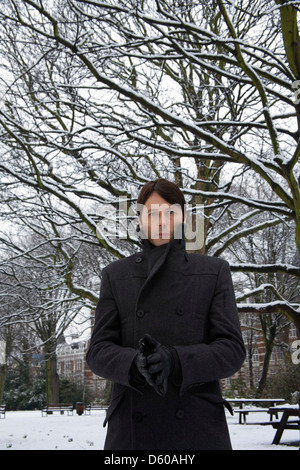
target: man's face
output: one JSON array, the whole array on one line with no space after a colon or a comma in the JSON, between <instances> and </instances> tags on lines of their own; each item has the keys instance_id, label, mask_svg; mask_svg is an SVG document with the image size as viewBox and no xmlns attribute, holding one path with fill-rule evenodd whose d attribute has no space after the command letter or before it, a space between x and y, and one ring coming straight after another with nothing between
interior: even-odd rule
<instances>
[{"instance_id":1,"label":"man's face","mask_svg":"<svg viewBox=\"0 0 300 470\"><path fill-rule=\"evenodd\" d=\"M158 246L168 243L173 238L177 228L183 221L183 217L182 210L179 204L170 204L157 193L153 192L144 205L140 216L139 223L141 229L143 233L153 245Z\"/></svg>"}]
</instances>

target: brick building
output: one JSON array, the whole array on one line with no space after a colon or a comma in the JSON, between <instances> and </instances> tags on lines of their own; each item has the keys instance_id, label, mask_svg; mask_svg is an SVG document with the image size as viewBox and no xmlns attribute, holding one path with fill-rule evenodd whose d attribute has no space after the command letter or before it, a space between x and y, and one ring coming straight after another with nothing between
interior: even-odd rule
<instances>
[{"instance_id":1,"label":"brick building","mask_svg":"<svg viewBox=\"0 0 300 470\"><path fill-rule=\"evenodd\" d=\"M103 397L103 395L106 383L105 379L96 376L87 366L85 358L88 346L88 341L81 341L77 342L74 342L70 344L63 342L57 346L57 365L58 375L71 380L89 390L94 397L99 399Z\"/></svg>"},{"instance_id":2,"label":"brick building","mask_svg":"<svg viewBox=\"0 0 300 470\"><path fill-rule=\"evenodd\" d=\"M245 390L256 389L258 385L262 375L266 353L266 345L262 333L262 329L257 315L243 315L241 319L242 330L243 338L247 354L246 359L240 371L232 377L221 382L224 390L232 388L232 384L237 380L244 384ZM285 370L286 364L291 361L292 350L292 345L297 338L296 328L293 324L289 323L285 320L282 325L278 327L268 368L268 377L278 375Z\"/></svg>"}]
</instances>

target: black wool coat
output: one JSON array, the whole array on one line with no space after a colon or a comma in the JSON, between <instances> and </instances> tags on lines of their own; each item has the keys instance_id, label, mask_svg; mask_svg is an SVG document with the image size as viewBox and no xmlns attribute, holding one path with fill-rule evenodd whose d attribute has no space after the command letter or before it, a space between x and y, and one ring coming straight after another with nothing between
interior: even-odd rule
<instances>
[{"instance_id":1,"label":"black wool coat","mask_svg":"<svg viewBox=\"0 0 300 470\"><path fill-rule=\"evenodd\" d=\"M231 376L240 369L245 358L245 350L241 334L230 270L227 261L197 254L186 254L184 240L172 240L165 245L153 248L147 240L144 244L143 251L113 263L103 269L101 289L92 337L86 359L89 367L96 374L114 382L113 394L104 425L108 423L105 450L228 450L231 446L224 410L227 405L220 392L219 380ZM147 332L163 345L171 347L175 358L175 371L168 381L168 390L165 396L159 396L152 387L138 377L133 365L139 341Z\"/></svg>"}]
</instances>

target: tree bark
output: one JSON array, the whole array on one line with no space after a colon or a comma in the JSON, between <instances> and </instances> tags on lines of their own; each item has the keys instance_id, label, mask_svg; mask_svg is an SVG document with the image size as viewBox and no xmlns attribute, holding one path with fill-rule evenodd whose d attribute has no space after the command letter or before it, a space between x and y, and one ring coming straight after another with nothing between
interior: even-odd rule
<instances>
[{"instance_id":1,"label":"tree bark","mask_svg":"<svg viewBox=\"0 0 300 470\"><path fill-rule=\"evenodd\" d=\"M47 404L55 403L59 403L59 379L57 371L57 358L55 352L45 354L46 364L46 388Z\"/></svg>"}]
</instances>

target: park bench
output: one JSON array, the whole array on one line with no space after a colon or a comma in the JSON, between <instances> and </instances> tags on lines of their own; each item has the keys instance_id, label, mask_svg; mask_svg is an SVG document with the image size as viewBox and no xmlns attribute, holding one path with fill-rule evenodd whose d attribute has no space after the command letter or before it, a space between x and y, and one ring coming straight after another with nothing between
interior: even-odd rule
<instances>
[{"instance_id":1,"label":"park bench","mask_svg":"<svg viewBox=\"0 0 300 470\"><path fill-rule=\"evenodd\" d=\"M284 399L276 398L263 398L259 399L249 398L233 398L235 399L228 398L227 401L234 405L239 405L239 409L234 409L234 413L239 414L239 424L246 423L246 417L251 413L257 413L268 412L269 408L260 407L260 405L274 406L279 403L284 403L285 401ZM271 414L270 421L272 421L273 417ZM249 403L248 409L246 406L246 403ZM276 413L276 419L278 416Z\"/></svg>"},{"instance_id":2,"label":"park bench","mask_svg":"<svg viewBox=\"0 0 300 470\"><path fill-rule=\"evenodd\" d=\"M73 411L74 409L73 404L67 403L63 403L61 404L48 404L43 406L41 412L42 410L42 416L50 414L52 414L57 411L61 413L59 414L64 414L65 410L68 414L68 416L71 412L73 415Z\"/></svg>"},{"instance_id":3,"label":"park bench","mask_svg":"<svg viewBox=\"0 0 300 470\"><path fill-rule=\"evenodd\" d=\"M257 407L255 408L246 408L242 409L234 410L234 413L238 413L239 415L239 424L247 424L246 420L246 416L250 413L255 413L268 412L269 410L269 408L261 408ZM271 418L272 420L272 415Z\"/></svg>"},{"instance_id":4,"label":"park bench","mask_svg":"<svg viewBox=\"0 0 300 470\"><path fill-rule=\"evenodd\" d=\"M92 403L85 406L85 414L91 414L91 411L94 410L105 410L107 409L109 405L107 404Z\"/></svg>"},{"instance_id":5,"label":"park bench","mask_svg":"<svg viewBox=\"0 0 300 470\"><path fill-rule=\"evenodd\" d=\"M5 418L6 409L6 405L0 405L0 420L2 416Z\"/></svg>"}]
</instances>

